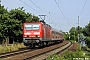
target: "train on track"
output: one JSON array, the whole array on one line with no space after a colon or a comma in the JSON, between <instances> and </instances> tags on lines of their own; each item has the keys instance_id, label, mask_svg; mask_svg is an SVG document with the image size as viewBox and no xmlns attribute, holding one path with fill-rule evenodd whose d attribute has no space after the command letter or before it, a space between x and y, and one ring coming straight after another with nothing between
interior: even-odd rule
<instances>
[{"instance_id":1,"label":"train on track","mask_svg":"<svg viewBox=\"0 0 90 60\"><path fill-rule=\"evenodd\" d=\"M31 47L40 46L47 45L59 42L62 42L64 39L64 37L63 33L53 28L49 25L44 22L45 21L41 21L39 22L27 22L23 23L23 41L25 46Z\"/></svg>"}]
</instances>

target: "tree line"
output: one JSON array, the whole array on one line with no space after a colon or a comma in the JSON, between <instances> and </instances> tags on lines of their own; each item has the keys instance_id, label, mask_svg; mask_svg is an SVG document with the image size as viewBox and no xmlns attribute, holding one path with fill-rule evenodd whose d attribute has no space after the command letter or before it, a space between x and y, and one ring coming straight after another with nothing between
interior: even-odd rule
<instances>
[{"instance_id":1,"label":"tree line","mask_svg":"<svg viewBox=\"0 0 90 60\"><path fill-rule=\"evenodd\" d=\"M39 21L39 18L36 16L30 13L26 12L25 11L23 7L21 7L9 10L9 11L3 6L0 4L0 39L3 39L5 42L8 38L10 41L10 39L15 41L19 40L17 41L22 42L22 24L25 22L34 22Z\"/></svg>"},{"instance_id":2,"label":"tree line","mask_svg":"<svg viewBox=\"0 0 90 60\"><path fill-rule=\"evenodd\" d=\"M72 27L69 32L70 33L65 33L65 39L68 40L69 40L69 36L70 38L70 40L74 40L78 42L78 34L80 35L84 38L81 40L85 40L87 45L88 45L89 48L90 46L90 21L86 26L82 27L78 26L80 27ZM82 38L80 36L79 37ZM80 40L80 39L79 38L79 40Z\"/></svg>"}]
</instances>

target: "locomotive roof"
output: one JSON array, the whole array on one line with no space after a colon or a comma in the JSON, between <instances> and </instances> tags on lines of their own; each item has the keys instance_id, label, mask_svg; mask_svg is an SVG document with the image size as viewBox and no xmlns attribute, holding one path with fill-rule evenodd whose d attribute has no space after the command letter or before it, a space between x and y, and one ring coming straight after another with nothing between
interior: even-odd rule
<instances>
[{"instance_id":1,"label":"locomotive roof","mask_svg":"<svg viewBox=\"0 0 90 60\"><path fill-rule=\"evenodd\" d=\"M41 23L39 22L26 22L23 24L35 23Z\"/></svg>"},{"instance_id":2,"label":"locomotive roof","mask_svg":"<svg viewBox=\"0 0 90 60\"><path fill-rule=\"evenodd\" d=\"M44 21L39 21L41 22L26 22L23 24L27 24L32 23L30 24L37 23L41 23L49 27L52 27L50 25L45 23Z\"/></svg>"},{"instance_id":3,"label":"locomotive roof","mask_svg":"<svg viewBox=\"0 0 90 60\"><path fill-rule=\"evenodd\" d=\"M48 26L51 27L49 24L45 24L47 23L43 20L39 21L43 23L43 24Z\"/></svg>"}]
</instances>

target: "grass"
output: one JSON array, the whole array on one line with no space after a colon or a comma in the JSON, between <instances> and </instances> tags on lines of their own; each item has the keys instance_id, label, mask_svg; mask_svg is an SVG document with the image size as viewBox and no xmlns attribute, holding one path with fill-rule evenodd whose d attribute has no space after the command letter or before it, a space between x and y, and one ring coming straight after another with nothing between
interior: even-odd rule
<instances>
[{"instance_id":1,"label":"grass","mask_svg":"<svg viewBox=\"0 0 90 60\"><path fill-rule=\"evenodd\" d=\"M0 53L4 53L13 51L18 50L20 49L18 48L22 48L26 47L22 44L24 43L19 43L21 44L15 44L7 46L0 46Z\"/></svg>"},{"instance_id":2,"label":"grass","mask_svg":"<svg viewBox=\"0 0 90 60\"><path fill-rule=\"evenodd\" d=\"M0 49L0 54L3 53L14 51L21 49L19 48L24 48L25 47L23 43L19 43L15 44L7 46L2 46L1 44ZM2 60L1 57L0 60Z\"/></svg>"},{"instance_id":3,"label":"grass","mask_svg":"<svg viewBox=\"0 0 90 60\"><path fill-rule=\"evenodd\" d=\"M60 57L59 59L58 55L55 54L51 56L46 59L47 60L60 60Z\"/></svg>"},{"instance_id":4,"label":"grass","mask_svg":"<svg viewBox=\"0 0 90 60\"><path fill-rule=\"evenodd\" d=\"M73 52L69 51L68 50L64 52L64 53L61 57L55 54L47 58L46 60L74 60L77 59L75 60L80 59L84 59L85 60L85 58L88 58L90 60L90 49L87 47L85 47L85 51L84 49L83 51L78 43L78 49L77 50Z\"/></svg>"},{"instance_id":5,"label":"grass","mask_svg":"<svg viewBox=\"0 0 90 60\"><path fill-rule=\"evenodd\" d=\"M78 50L78 51L73 52L67 51L60 57L57 55L56 54L51 56L46 59L47 60L73 60L73 58L84 58L83 53L83 52Z\"/></svg>"},{"instance_id":6,"label":"grass","mask_svg":"<svg viewBox=\"0 0 90 60\"><path fill-rule=\"evenodd\" d=\"M85 55L86 58L90 58L90 49L87 47L85 47L85 50L82 50Z\"/></svg>"}]
</instances>

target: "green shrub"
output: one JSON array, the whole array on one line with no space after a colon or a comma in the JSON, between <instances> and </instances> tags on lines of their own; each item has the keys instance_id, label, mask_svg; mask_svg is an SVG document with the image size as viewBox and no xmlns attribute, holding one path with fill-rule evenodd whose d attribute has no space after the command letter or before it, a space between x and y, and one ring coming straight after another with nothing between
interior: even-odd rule
<instances>
[{"instance_id":1,"label":"green shrub","mask_svg":"<svg viewBox=\"0 0 90 60\"><path fill-rule=\"evenodd\" d=\"M2 60L1 57L0 60Z\"/></svg>"},{"instance_id":2,"label":"green shrub","mask_svg":"<svg viewBox=\"0 0 90 60\"><path fill-rule=\"evenodd\" d=\"M61 57L57 57L59 56L55 54L47 58L46 60L73 60L73 58L86 58L83 56L83 52L80 50L74 51L76 52L71 52L67 50Z\"/></svg>"},{"instance_id":3,"label":"green shrub","mask_svg":"<svg viewBox=\"0 0 90 60\"><path fill-rule=\"evenodd\" d=\"M80 50L80 46L78 46L78 49L76 51L72 52L68 50L64 52L64 54L60 57L57 56L59 55L55 55L51 56L45 60L73 60L75 58L85 58L85 57L81 49Z\"/></svg>"},{"instance_id":4,"label":"green shrub","mask_svg":"<svg viewBox=\"0 0 90 60\"><path fill-rule=\"evenodd\" d=\"M59 55L53 55L47 58L46 60L73 60L74 58L78 58L79 59L80 58L85 59L86 58L90 58L90 53L88 51L87 53L81 50L81 47L79 43L78 45L78 49L76 51L72 52L68 50L64 52L64 54L60 57L57 56ZM87 46L86 49L87 49L89 50ZM86 51L88 50L84 50ZM85 54L84 55L84 53L85 53Z\"/></svg>"},{"instance_id":5,"label":"green shrub","mask_svg":"<svg viewBox=\"0 0 90 60\"><path fill-rule=\"evenodd\" d=\"M90 37L87 37L85 38L87 46L90 48Z\"/></svg>"},{"instance_id":6,"label":"green shrub","mask_svg":"<svg viewBox=\"0 0 90 60\"><path fill-rule=\"evenodd\" d=\"M55 54L51 56L46 59L47 60L60 60L60 58Z\"/></svg>"},{"instance_id":7,"label":"green shrub","mask_svg":"<svg viewBox=\"0 0 90 60\"><path fill-rule=\"evenodd\" d=\"M83 57L83 52L79 50L78 50L74 52L66 51L65 54L59 59L64 60L62 59L69 60L73 60L73 58L83 58L84 56Z\"/></svg>"}]
</instances>

